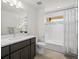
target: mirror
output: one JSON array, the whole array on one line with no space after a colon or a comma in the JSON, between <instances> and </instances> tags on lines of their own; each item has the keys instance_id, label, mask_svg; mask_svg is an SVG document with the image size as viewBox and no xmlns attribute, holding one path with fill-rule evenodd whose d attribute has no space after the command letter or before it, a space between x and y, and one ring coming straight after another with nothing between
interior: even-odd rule
<instances>
[{"instance_id":1,"label":"mirror","mask_svg":"<svg viewBox=\"0 0 79 59\"><path fill-rule=\"evenodd\" d=\"M28 24L27 25L28 21L27 12L26 14L25 9L17 8L16 8L13 6L8 6L10 5L3 3L1 0L2 5L1 3L1 33L2 35L16 33L20 33L21 30L23 32L24 30L26 34L27 30Z\"/></svg>"}]
</instances>

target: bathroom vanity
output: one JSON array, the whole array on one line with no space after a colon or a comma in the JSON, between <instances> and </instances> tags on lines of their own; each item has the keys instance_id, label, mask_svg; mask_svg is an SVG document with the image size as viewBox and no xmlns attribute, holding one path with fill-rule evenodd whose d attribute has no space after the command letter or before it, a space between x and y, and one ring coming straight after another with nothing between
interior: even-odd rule
<instances>
[{"instance_id":1,"label":"bathroom vanity","mask_svg":"<svg viewBox=\"0 0 79 59\"><path fill-rule=\"evenodd\" d=\"M27 38L23 40L18 40L20 41L16 40L18 42L14 42L6 45L2 45L1 50L1 59L34 59L34 57L36 54L36 38L34 37L29 38L31 37ZM5 43L7 43L6 41Z\"/></svg>"}]
</instances>

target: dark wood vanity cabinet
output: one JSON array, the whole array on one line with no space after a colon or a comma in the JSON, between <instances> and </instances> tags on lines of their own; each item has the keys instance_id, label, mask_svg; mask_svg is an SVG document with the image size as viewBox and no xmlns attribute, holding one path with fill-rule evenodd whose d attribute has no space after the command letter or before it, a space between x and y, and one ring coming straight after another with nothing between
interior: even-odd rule
<instances>
[{"instance_id":1,"label":"dark wood vanity cabinet","mask_svg":"<svg viewBox=\"0 0 79 59\"><path fill-rule=\"evenodd\" d=\"M33 38L20 42L14 44L4 47L1 48L1 59L34 59L34 57L36 53L36 39L34 38Z\"/></svg>"}]
</instances>

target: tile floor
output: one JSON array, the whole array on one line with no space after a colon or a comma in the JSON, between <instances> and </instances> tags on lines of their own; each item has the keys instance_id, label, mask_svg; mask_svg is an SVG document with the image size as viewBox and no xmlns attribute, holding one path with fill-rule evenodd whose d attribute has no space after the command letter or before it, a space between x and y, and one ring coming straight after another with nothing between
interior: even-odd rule
<instances>
[{"instance_id":1,"label":"tile floor","mask_svg":"<svg viewBox=\"0 0 79 59\"><path fill-rule=\"evenodd\" d=\"M57 51L48 50L50 49L45 49L45 53L41 55L37 54L35 58L36 59L75 59L73 58L64 56L64 54L56 52Z\"/></svg>"}]
</instances>

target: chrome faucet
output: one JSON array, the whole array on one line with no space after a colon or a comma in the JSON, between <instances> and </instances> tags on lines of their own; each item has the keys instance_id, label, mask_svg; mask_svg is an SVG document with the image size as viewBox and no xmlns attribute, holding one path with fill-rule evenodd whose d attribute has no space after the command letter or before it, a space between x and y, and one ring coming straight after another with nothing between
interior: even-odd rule
<instances>
[{"instance_id":1,"label":"chrome faucet","mask_svg":"<svg viewBox=\"0 0 79 59\"><path fill-rule=\"evenodd\" d=\"M13 34L13 37L15 37L15 28L13 27L8 27L8 32L9 34Z\"/></svg>"},{"instance_id":2,"label":"chrome faucet","mask_svg":"<svg viewBox=\"0 0 79 59\"><path fill-rule=\"evenodd\" d=\"M8 27L8 33L10 34L14 34L15 33L14 28L15 27Z\"/></svg>"}]
</instances>

